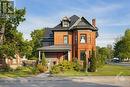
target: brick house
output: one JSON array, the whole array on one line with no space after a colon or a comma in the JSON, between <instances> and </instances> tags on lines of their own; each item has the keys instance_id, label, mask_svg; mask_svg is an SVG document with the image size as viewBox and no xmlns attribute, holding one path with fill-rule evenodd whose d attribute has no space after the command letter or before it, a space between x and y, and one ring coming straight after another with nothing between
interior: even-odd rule
<instances>
[{"instance_id":1,"label":"brick house","mask_svg":"<svg viewBox=\"0 0 130 87\"><path fill-rule=\"evenodd\" d=\"M69 61L73 61L71 60L76 59L82 62L83 58L86 57L87 59L90 58L91 53L92 49L95 50L96 50L96 38L98 35L98 28L96 26L96 20L94 19L92 20L92 24L87 21L84 17L79 17L75 15L74 15L69 18L67 17L63 17L63 18L59 24L53 28L47 28L46 27L44 36L41 40L41 42L43 46L44 47L38 48L39 54L39 60L41 60L42 54L44 51L45 56L49 63L49 64L53 65L58 63L64 59Z\"/></svg>"}]
</instances>

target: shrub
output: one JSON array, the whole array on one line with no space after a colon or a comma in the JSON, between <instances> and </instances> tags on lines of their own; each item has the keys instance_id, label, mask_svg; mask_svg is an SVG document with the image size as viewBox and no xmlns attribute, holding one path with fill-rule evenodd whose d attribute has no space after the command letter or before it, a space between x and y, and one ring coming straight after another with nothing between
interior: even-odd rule
<instances>
[{"instance_id":1,"label":"shrub","mask_svg":"<svg viewBox=\"0 0 130 87\"><path fill-rule=\"evenodd\" d=\"M79 71L83 68L82 67L79 63L78 61L74 61L71 65L72 65L73 70L78 71Z\"/></svg>"},{"instance_id":2,"label":"shrub","mask_svg":"<svg viewBox=\"0 0 130 87\"><path fill-rule=\"evenodd\" d=\"M91 72L95 72L97 67L96 68L97 64L96 58L95 51L92 50L92 57L90 59L90 64L89 71Z\"/></svg>"},{"instance_id":3,"label":"shrub","mask_svg":"<svg viewBox=\"0 0 130 87\"><path fill-rule=\"evenodd\" d=\"M46 57L45 59L45 54L43 52L42 56L42 60L41 61L43 66L46 66L47 64Z\"/></svg>"},{"instance_id":4,"label":"shrub","mask_svg":"<svg viewBox=\"0 0 130 87\"><path fill-rule=\"evenodd\" d=\"M46 71L47 71L47 67L42 65L43 64L38 64L37 66L38 70L42 73Z\"/></svg>"},{"instance_id":5,"label":"shrub","mask_svg":"<svg viewBox=\"0 0 130 87\"><path fill-rule=\"evenodd\" d=\"M60 63L61 64L55 65L52 67L50 72L53 74L55 74L66 71L70 70L79 71L83 68L82 67L78 62L79 61L71 62L65 60Z\"/></svg>"},{"instance_id":6,"label":"shrub","mask_svg":"<svg viewBox=\"0 0 130 87\"><path fill-rule=\"evenodd\" d=\"M67 60L63 60L59 65L61 71L64 72L62 71L72 70L73 68L72 64L68 61Z\"/></svg>"},{"instance_id":7,"label":"shrub","mask_svg":"<svg viewBox=\"0 0 130 87\"><path fill-rule=\"evenodd\" d=\"M62 68L58 65L55 65L51 68L50 73L55 74L60 73L61 69L59 68Z\"/></svg>"},{"instance_id":8,"label":"shrub","mask_svg":"<svg viewBox=\"0 0 130 87\"><path fill-rule=\"evenodd\" d=\"M32 67L31 72L32 70L32 74L36 74L40 72L39 71L37 67Z\"/></svg>"},{"instance_id":9,"label":"shrub","mask_svg":"<svg viewBox=\"0 0 130 87\"><path fill-rule=\"evenodd\" d=\"M29 74L34 74L39 73L39 69L38 71L37 67L33 67L27 66L28 67L19 66L21 67L17 67L15 71L20 72L25 72Z\"/></svg>"},{"instance_id":10,"label":"shrub","mask_svg":"<svg viewBox=\"0 0 130 87\"><path fill-rule=\"evenodd\" d=\"M5 66L0 67L0 71L5 72L9 72L14 70L8 65L3 65Z\"/></svg>"}]
</instances>

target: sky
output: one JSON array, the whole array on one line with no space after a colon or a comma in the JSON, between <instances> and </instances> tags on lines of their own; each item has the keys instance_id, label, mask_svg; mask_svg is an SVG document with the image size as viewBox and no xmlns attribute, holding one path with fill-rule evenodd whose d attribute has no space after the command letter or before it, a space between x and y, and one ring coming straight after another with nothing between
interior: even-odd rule
<instances>
[{"instance_id":1,"label":"sky","mask_svg":"<svg viewBox=\"0 0 130 87\"><path fill-rule=\"evenodd\" d=\"M99 35L97 39L96 38L97 43L96 43L97 45L103 47L108 45L106 44L111 44L113 45L115 41L115 39L121 37L124 33L126 29L130 28L130 0L14 0L15 2L15 6L18 8L26 8L26 17L25 15L26 20L27 21L25 21L19 25L18 30L23 33L25 39L31 39L30 35L31 31L36 30L34 29L39 29L47 27L53 27L57 25L61 21L62 17L67 16L69 17L73 15L82 16L84 16L91 24L91 20L94 18L96 18L96 25L99 29Z\"/></svg>"}]
</instances>

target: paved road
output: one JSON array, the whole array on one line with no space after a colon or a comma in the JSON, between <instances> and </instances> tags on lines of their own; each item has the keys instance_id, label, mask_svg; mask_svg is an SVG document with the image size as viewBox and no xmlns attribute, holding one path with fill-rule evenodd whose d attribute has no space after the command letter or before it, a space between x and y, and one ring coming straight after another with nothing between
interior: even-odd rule
<instances>
[{"instance_id":1,"label":"paved road","mask_svg":"<svg viewBox=\"0 0 130 87\"><path fill-rule=\"evenodd\" d=\"M116 65L126 66L130 66L130 63L111 63L109 64Z\"/></svg>"},{"instance_id":2,"label":"paved road","mask_svg":"<svg viewBox=\"0 0 130 87\"><path fill-rule=\"evenodd\" d=\"M48 77L48 75L44 74L39 75L34 77L20 78L14 78L16 79L10 78L4 78L0 79L0 87L130 87L130 77L114 76L94 76L78 77L69 78L65 77Z\"/></svg>"}]
</instances>

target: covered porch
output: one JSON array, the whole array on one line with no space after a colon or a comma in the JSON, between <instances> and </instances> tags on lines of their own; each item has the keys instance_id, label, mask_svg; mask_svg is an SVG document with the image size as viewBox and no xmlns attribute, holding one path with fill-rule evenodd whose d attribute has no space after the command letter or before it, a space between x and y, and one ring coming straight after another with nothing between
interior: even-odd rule
<instances>
[{"instance_id":1,"label":"covered porch","mask_svg":"<svg viewBox=\"0 0 130 87\"><path fill-rule=\"evenodd\" d=\"M71 56L70 53L71 55L70 51L71 53L71 46L69 45L54 45L50 46L47 46L39 48L38 47L39 57L39 61L41 61L43 52L45 55L45 57L48 62L48 66L52 66L56 64L57 64L63 60L67 60L70 61L71 59L70 60Z\"/></svg>"}]
</instances>

